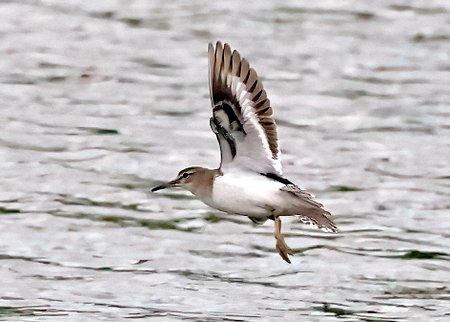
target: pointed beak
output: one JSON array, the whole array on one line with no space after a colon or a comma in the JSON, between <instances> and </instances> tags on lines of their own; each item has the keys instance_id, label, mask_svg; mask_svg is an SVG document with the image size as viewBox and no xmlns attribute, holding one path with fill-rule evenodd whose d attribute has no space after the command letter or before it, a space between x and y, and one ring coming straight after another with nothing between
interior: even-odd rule
<instances>
[{"instance_id":1,"label":"pointed beak","mask_svg":"<svg viewBox=\"0 0 450 322\"><path fill-rule=\"evenodd\" d=\"M168 184L168 183L164 184L163 184L155 187L150 190L153 192L155 192L169 187Z\"/></svg>"},{"instance_id":2,"label":"pointed beak","mask_svg":"<svg viewBox=\"0 0 450 322\"><path fill-rule=\"evenodd\" d=\"M171 181L155 187L151 189L153 190L150 191L155 192L164 189L173 187L177 187L179 182L180 181L176 179Z\"/></svg>"}]
</instances>

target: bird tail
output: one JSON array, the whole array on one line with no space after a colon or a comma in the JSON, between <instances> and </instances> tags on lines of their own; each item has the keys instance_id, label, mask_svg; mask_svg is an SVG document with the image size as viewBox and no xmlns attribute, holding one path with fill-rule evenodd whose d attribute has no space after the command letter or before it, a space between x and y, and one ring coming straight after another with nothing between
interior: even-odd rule
<instances>
[{"instance_id":1,"label":"bird tail","mask_svg":"<svg viewBox=\"0 0 450 322\"><path fill-rule=\"evenodd\" d=\"M297 215L302 223L307 224L314 225L318 227L320 229L330 232L337 232L338 230L336 225L332 220L327 214L315 212L313 210L313 212L306 214L301 214Z\"/></svg>"},{"instance_id":2,"label":"bird tail","mask_svg":"<svg viewBox=\"0 0 450 322\"><path fill-rule=\"evenodd\" d=\"M293 184L288 184L279 190L285 191L296 197L295 201L297 210L299 212L297 215L302 223L314 225L323 230L331 232L337 232L338 230L336 225L330 217L332 215L326 210L325 210L322 204L314 200L312 195Z\"/></svg>"}]
</instances>

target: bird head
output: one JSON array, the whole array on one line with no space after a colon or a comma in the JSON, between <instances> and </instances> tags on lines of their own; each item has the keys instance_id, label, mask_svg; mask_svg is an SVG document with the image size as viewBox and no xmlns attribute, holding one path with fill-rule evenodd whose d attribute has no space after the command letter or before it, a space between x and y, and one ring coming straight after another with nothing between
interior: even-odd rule
<instances>
[{"instance_id":1,"label":"bird head","mask_svg":"<svg viewBox=\"0 0 450 322\"><path fill-rule=\"evenodd\" d=\"M189 167L180 171L176 177L176 178L168 182L155 187L150 191L155 192L164 189L169 188L180 187L190 191L192 191L194 181L198 178L200 173L205 169L201 167Z\"/></svg>"}]
</instances>

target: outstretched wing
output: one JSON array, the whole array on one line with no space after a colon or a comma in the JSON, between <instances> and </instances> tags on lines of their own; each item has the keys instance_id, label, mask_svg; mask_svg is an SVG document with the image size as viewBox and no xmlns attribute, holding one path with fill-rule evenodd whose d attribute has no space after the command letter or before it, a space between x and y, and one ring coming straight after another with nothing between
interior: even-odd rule
<instances>
[{"instance_id":1,"label":"outstretched wing","mask_svg":"<svg viewBox=\"0 0 450 322\"><path fill-rule=\"evenodd\" d=\"M213 115L211 119L211 127L218 139L221 150L221 171L236 167L246 168L261 173L273 173L282 176L282 168L280 160L280 151L277 140L277 127L272 115L272 107L260 80L245 58L242 58L236 50L232 52L229 45L217 42L215 48L211 43L208 48L209 60L209 81L210 93L213 109Z\"/></svg>"}]
</instances>

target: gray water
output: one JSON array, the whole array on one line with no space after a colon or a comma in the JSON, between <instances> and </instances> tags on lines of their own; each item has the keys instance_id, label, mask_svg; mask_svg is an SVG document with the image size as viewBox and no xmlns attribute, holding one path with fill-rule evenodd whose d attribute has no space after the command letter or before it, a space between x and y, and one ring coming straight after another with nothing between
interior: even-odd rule
<instances>
[{"instance_id":1,"label":"gray water","mask_svg":"<svg viewBox=\"0 0 450 322\"><path fill-rule=\"evenodd\" d=\"M13 321L450 321L450 179L450 3L446 0L424 1L257 1L253 3L196 1L173 3L165 1L12 1L0 2L0 320ZM180 169L190 165L218 166L219 148L207 122L210 115L207 81L207 43L219 39L240 50L261 76L277 116L285 176L316 195L333 214L341 232L331 235L298 223L295 219L285 220L286 242L296 251L289 266L274 250L273 222L258 227L245 218L222 215L179 190L151 194L150 187L174 177Z\"/></svg>"}]
</instances>

